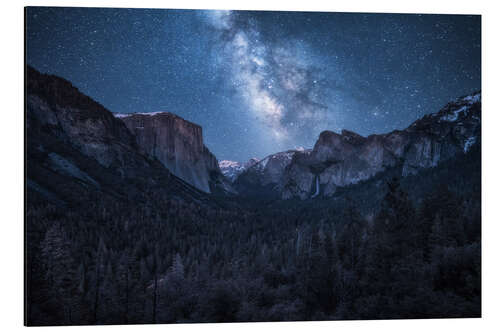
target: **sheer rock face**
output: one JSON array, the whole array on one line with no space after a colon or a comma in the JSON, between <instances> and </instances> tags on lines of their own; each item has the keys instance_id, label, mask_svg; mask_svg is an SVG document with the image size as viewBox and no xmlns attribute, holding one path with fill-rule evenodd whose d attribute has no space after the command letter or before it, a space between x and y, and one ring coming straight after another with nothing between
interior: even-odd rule
<instances>
[{"instance_id":1,"label":"sheer rock face","mask_svg":"<svg viewBox=\"0 0 500 333\"><path fill-rule=\"evenodd\" d=\"M329 131L323 131L310 154L295 158L285 172L283 179L283 188L282 197L286 199L294 197L305 199L318 192L324 195L333 194L338 186L345 186L373 176L385 167L395 165L395 158L384 148L383 140L376 136L365 138L351 132L344 131L340 134ZM315 188L318 183L320 189ZM320 182L315 182L317 177Z\"/></svg>"},{"instance_id":2,"label":"sheer rock face","mask_svg":"<svg viewBox=\"0 0 500 333\"><path fill-rule=\"evenodd\" d=\"M337 188L357 183L370 178L392 167L401 167L403 177L417 172L422 169L437 166L440 162L465 153L480 142L481 120L481 93L476 93L472 95L460 98L448 104L440 111L423 117L404 130L397 130L390 133L365 137L349 131L343 130L340 134L329 131L322 132L312 150L279 153L270 156L286 155L290 158L283 160L279 167L273 167L262 164L267 158L242 174L237 180L241 188L253 186L253 193L265 190L270 190L283 199L297 198L304 199L315 197L318 193L322 196L329 196L334 194ZM270 187L266 187L270 182L274 186Z\"/></svg>"},{"instance_id":3,"label":"sheer rock face","mask_svg":"<svg viewBox=\"0 0 500 333\"><path fill-rule=\"evenodd\" d=\"M186 182L205 192L219 191L232 192L231 188L220 172L217 160L203 143L201 127L170 113L138 114L124 116L112 113L101 105L82 93L68 81L57 76L42 74L28 66L27 71L27 115L26 119L28 135L31 143L35 144L39 142L42 148L49 143L57 141L57 148L70 148L87 157L95 160L101 166L124 178L132 178L151 179L152 170L165 169L165 175L172 173ZM80 168L63 154L49 149L48 152L58 153L47 160L53 170L71 172L73 177L87 179L79 172Z\"/></svg>"},{"instance_id":4,"label":"sheer rock face","mask_svg":"<svg viewBox=\"0 0 500 333\"><path fill-rule=\"evenodd\" d=\"M217 159L208 149L203 142L202 128L197 125L168 112L149 113L124 115L117 115L134 135L142 153L148 156L156 158L175 175L201 190L205 192L211 192L216 182L223 182Z\"/></svg>"},{"instance_id":5,"label":"sheer rock face","mask_svg":"<svg viewBox=\"0 0 500 333\"><path fill-rule=\"evenodd\" d=\"M418 173L419 169L434 167L440 162L451 158L459 154L467 153L469 149L480 141L481 93L476 93L472 95L460 98L448 104L439 112L425 116L403 131L396 131L383 135L372 135L366 138L348 131L344 131L340 134L328 131L321 133L311 153L303 156L296 155L283 174L282 183L282 199L297 197L304 199L309 198L316 193L316 177L319 178L320 193L325 196L333 195L337 187L353 184L371 177L387 169L398 165L402 166L402 176Z\"/></svg>"},{"instance_id":6,"label":"sheer rock face","mask_svg":"<svg viewBox=\"0 0 500 333\"><path fill-rule=\"evenodd\" d=\"M57 203L84 204L85 196L104 195L127 200L143 199L144 189L155 189L160 193L180 199L186 199L207 202L207 195L175 176L158 160L143 153L134 135L121 120L117 119L109 110L82 93L68 81L57 76L44 74L28 66L27 70L26 105L26 122L27 186L29 191ZM201 147L202 152L207 148Z\"/></svg>"},{"instance_id":7,"label":"sheer rock face","mask_svg":"<svg viewBox=\"0 0 500 333\"><path fill-rule=\"evenodd\" d=\"M77 184L68 180L76 179L84 185L119 189L115 185L126 179L145 180L162 184L162 179L172 179L171 186L183 188L183 192L195 193L194 189L170 174L169 170L184 181L205 192L225 192L234 193L233 184L241 195L262 195L269 192L276 198L307 198L333 195L338 187L350 185L369 178L392 167L401 167L402 176L411 175L468 151L481 143L481 92L466 96L449 103L439 112L426 115L405 129L366 137L344 130L340 134L329 131L322 132L312 150L294 150L273 154L249 166L231 183L222 175L217 160L204 145L201 127L169 113L114 115L98 103L83 94L68 81L55 76L42 74L28 66L26 103L27 153L32 165L27 165L28 183L43 192L54 183L54 176L67 186Z\"/></svg>"}]
</instances>

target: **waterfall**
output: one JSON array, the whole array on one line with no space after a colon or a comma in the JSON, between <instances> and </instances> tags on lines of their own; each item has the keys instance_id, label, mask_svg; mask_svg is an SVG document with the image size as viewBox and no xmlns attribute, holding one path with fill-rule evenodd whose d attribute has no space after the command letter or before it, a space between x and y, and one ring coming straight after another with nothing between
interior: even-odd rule
<instances>
[{"instance_id":1,"label":"waterfall","mask_svg":"<svg viewBox=\"0 0 500 333\"><path fill-rule=\"evenodd\" d=\"M320 188L319 183L319 177L320 176L316 175L316 190L314 194L311 198L313 198L319 195Z\"/></svg>"}]
</instances>

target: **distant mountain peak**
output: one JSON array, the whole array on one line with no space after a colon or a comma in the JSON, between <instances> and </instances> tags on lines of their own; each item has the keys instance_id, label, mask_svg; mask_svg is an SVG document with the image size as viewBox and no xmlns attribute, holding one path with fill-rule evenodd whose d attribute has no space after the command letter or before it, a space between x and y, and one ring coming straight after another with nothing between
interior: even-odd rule
<instances>
[{"instance_id":1,"label":"distant mountain peak","mask_svg":"<svg viewBox=\"0 0 500 333\"><path fill-rule=\"evenodd\" d=\"M228 160L223 160L219 161L219 167L223 175L227 178L233 183L239 175L244 172L247 168L251 167L256 164L261 160L255 157L244 163Z\"/></svg>"},{"instance_id":2,"label":"distant mountain peak","mask_svg":"<svg viewBox=\"0 0 500 333\"><path fill-rule=\"evenodd\" d=\"M402 176L415 174L423 169L435 167L442 162L470 152L474 146L480 144L481 118L481 91L452 100L436 113L426 115L402 130L395 130L386 134L375 134L365 137L345 129L339 133L329 130L321 132L312 150L291 150L273 154L268 156L241 174L234 184L238 191L252 196L266 196L285 199L294 198L306 199L333 195L338 187L348 186L370 178L381 172L398 167Z\"/></svg>"}]
</instances>

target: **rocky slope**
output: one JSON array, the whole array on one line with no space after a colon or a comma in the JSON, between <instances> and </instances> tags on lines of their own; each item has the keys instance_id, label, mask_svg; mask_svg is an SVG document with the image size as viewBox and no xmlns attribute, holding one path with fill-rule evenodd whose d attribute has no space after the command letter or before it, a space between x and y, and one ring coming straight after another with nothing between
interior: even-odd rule
<instances>
[{"instance_id":1,"label":"rocky slope","mask_svg":"<svg viewBox=\"0 0 500 333\"><path fill-rule=\"evenodd\" d=\"M240 195L265 196L276 197L277 193L281 191L281 182L286 169L290 164L295 154L306 154L310 153L310 150L291 150L277 153L268 156L247 168L235 179L234 186Z\"/></svg>"},{"instance_id":2,"label":"rocky slope","mask_svg":"<svg viewBox=\"0 0 500 333\"><path fill-rule=\"evenodd\" d=\"M234 182L238 176L246 170L254 165L259 162L259 159L253 158L245 163L237 162L238 161L223 160L219 161L219 167L223 175L232 182Z\"/></svg>"},{"instance_id":3,"label":"rocky slope","mask_svg":"<svg viewBox=\"0 0 500 333\"><path fill-rule=\"evenodd\" d=\"M202 128L198 125L185 120L177 115L167 112L157 112L153 113L117 114L114 115L123 122L133 134L142 153L149 157L156 158L175 175L201 190L208 193L213 191L217 186L229 189L221 172L216 158L203 143Z\"/></svg>"},{"instance_id":4,"label":"rocky slope","mask_svg":"<svg viewBox=\"0 0 500 333\"><path fill-rule=\"evenodd\" d=\"M31 198L38 196L57 202L83 202L86 195L111 195L117 197L132 199L148 188L158 188L164 193L185 198L204 198L203 194L175 176L158 161L143 154L134 137L122 121L114 117L112 113L99 104L83 94L68 81L57 76L42 74L31 67L27 67L26 96L26 121L27 187Z\"/></svg>"},{"instance_id":5,"label":"rocky slope","mask_svg":"<svg viewBox=\"0 0 500 333\"><path fill-rule=\"evenodd\" d=\"M28 66L26 86L27 184L29 190L58 201L71 197L79 201L82 191L93 189L121 196L131 196L152 186L185 196L201 198L203 194L198 191L227 194L235 189L243 196L270 196L283 199L296 198L304 199L334 194L337 188L363 181L389 169L399 169L402 176L411 175L468 152L474 145L481 145L481 92L454 100L437 113L424 116L405 129L366 137L344 130L340 134L329 131L322 132L312 150L291 150L270 155L260 161L253 160L243 165L221 161L226 178L222 173L217 160L204 145L201 127L167 112L149 114L115 115L71 85L67 80L51 75L44 75Z\"/></svg>"},{"instance_id":6,"label":"rocky slope","mask_svg":"<svg viewBox=\"0 0 500 333\"><path fill-rule=\"evenodd\" d=\"M273 195L285 199L296 198L305 199L320 196L331 196L340 187L358 183L390 168L401 167L401 175L405 176L419 172L419 170L436 166L441 162L468 152L473 145L480 144L481 120L481 94L479 92L458 99L448 104L437 113L427 115L411 124L408 128L380 135L372 135L365 137L349 131L343 130L340 134L329 131L322 132L312 150L284 152L272 155L241 174L235 182L239 192L256 195L271 191ZM268 168L267 163L275 161Z\"/></svg>"}]
</instances>

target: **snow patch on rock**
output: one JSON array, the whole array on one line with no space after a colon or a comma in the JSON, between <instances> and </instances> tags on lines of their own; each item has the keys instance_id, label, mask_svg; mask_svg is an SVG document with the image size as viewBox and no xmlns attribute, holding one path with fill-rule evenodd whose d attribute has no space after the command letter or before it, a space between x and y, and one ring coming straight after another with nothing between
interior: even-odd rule
<instances>
[{"instance_id":1,"label":"snow patch on rock","mask_svg":"<svg viewBox=\"0 0 500 333\"><path fill-rule=\"evenodd\" d=\"M481 93L477 93L477 94L464 97L463 100L468 102L469 104L473 104L481 101Z\"/></svg>"},{"instance_id":2,"label":"snow patch on rock","mask_svg":"<svg viewBox=\"0 0 500 333\"><path fill-rule=\"evenodd\" d=\"M221 171L223 175L231 181L234 182L238 176L242 173L248 168L253 166L259 162L259 159L255 158L251 158L248 162L244 163L228 160L222 160L218 162Z\"/></svg>"},{"instance_id":3,"label":"snow patch on rock","mask_svg":"<svg viewBox=\"0 0 500 333\"><path fill-rule=\"evenodd\" d=\"M148 112L140 113L142 112L132 113L113 113L113 115L117 118L123 118L130 117L136 115L140 115L153 116L158 114L169 113L164 111L159 111L157 112Z\"/></svg>"},{"instance_id":4,"label":"snow patch on rock","mask_svg":"<svg viewBox=\"0 0 500 333\"><path fill-rule=\"evenodd\" d=\"M453 111L452 113L444 115L440 119L445 121L452 122L456 121L459 117L460 113L461 113L468 110L468 108L467 106L463 106L458 109Z\"/></svg>"},{"instance_id":5,"label":"snow patch on rock","mask_svg":"<svg viewBox=\"0 0 500 333\"><path fill-rule=\"evenodd\" d=\"M467 153L470 149L476 142L476 137L472 136L467 139L464 144L464 153Z\"/></svg>"}]
</instances>

